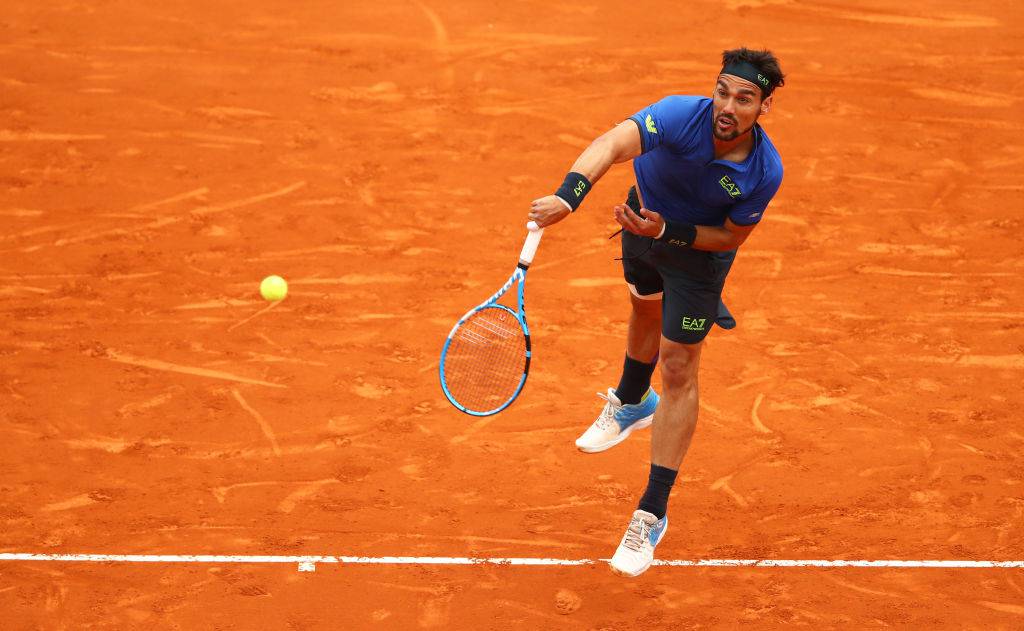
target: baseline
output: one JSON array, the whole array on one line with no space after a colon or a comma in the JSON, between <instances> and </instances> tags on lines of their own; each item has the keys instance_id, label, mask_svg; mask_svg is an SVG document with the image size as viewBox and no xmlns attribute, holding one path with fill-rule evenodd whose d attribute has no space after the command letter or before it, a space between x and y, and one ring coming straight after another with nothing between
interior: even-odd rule
<instances>
[{"instance_id":1,"label":"baseline","mask_svg":"<svg viewBox=\"0 0 1024 631\"><path fill-rule=\"evenodd\" d=\"M269 564L297 564L299 571L315 571L316 564L450 565L568 566L592 565L609 559L573 559L510 557L373 557L314 555L151 555L129 554L64 554L0 553L0 562L126 563ZM1014 568L1024 569L1024 560L833 560L811 559L699 559L695 560L654 560L653 565L675 567L806 567L829 568L928 568L951 569Z\"/></svg>"}]
</instances>

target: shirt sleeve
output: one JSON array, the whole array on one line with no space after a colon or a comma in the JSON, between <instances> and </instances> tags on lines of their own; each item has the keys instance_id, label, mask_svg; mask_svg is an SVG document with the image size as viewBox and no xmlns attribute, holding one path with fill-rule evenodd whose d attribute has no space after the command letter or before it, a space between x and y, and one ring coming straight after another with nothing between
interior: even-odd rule
<instances>
[{"instance_id":1,"label":"shirt sleeve","mask_svg":"<svg viewBox=\"0 0 1024 631\"><path fill-rule=\"evenodd\" d=\"M700 99L686 96L672 95L646 107L629 118L637 124L641 135L642 150L644 154L660 146L679 148L683 145L685 134L691 121L699 113Z\"/></svg>"},{"instance_id":2,"label":"shirt sleeve","mask_svg":"<svg viewBox=\"0 0 1024 631\"><path fill-rule=\"evenodd\" d=\"M754 225L760 221L769 203L780 187L782 179L781 165L777 170L769 174L760 184L749 197L736 203L729 212L729 218L734 224L744 226Z\"/></svg>"}]
</instances>

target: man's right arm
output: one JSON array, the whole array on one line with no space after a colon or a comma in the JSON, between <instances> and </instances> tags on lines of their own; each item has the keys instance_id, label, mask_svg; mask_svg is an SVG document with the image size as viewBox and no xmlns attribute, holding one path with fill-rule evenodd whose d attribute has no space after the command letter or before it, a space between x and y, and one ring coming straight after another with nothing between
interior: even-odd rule
<instances>
[{"instance_id":1,"label":"man's right arm","mask_svg":"<svg viewBox=\"0 0 1024 631\"><path fill-rule=\"evenodd\" d=\"M611 165L631 160L640 155L642 151L640 133L634 121L626 120L597 138L583 152L572 166L571 170L582 174L592 183L596 183L607 171Z\"/></svg>"},{"instance_id":2,"label":"man's right arm","mask_svg":"<svg viewBox=\"0 0 1024 631\"><path fill-rule=\"evenodd\" d=\"M612 165L634 159L642 153L641 137L636 123L631 120L626 120L593 141L581 154L572 166L571 171L584 176L592 185L598 181ZM542 227L549 226L565 218L571 211L567 201L555 195L549 195L532 201L529 218Z\"/></svg>"}]
</instances>

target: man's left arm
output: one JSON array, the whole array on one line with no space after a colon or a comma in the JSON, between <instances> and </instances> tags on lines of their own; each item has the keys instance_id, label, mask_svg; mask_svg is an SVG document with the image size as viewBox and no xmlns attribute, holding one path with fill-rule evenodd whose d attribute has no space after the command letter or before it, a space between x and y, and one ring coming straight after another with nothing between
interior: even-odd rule
<instances>
[{"instance_id":1,"label":"man's left arm","mask_svg":"<svg viewBox=\"0 0 1024 631\"><path fill-rule=\"evenodd\" d=\"M740 201L731 208L722 226L701 226L665 220L656 212L641 207L639 216L625 205L617 205L614 210L614 216L623 228L637 234L665 241L671 245L707 251L731 251L742 245L763 216L765 210L779 189L782 178L781 167L748 198Z\"/></svg>"},{"instance_id":2,"label":"man's left arm","mask_svg":"<svg viewBox=\"0 0 1024 631\"><path fill-rule=\"evenodd\" d=\"M696 230L692 240L687 236L672 234L666 222L658 213L645 209L640 210L640 217L627 206L619 205L614 208L615 219L627 230L636 234L657 239L664 239L671 244L707 251L729 251L737 249L746 239L758 224L739 225L727 218L723 226L693 226Z\"/></svg>"},{"instance_id":3,"label":"man's left arm","mask_svg":"<svg viewBox=\"0 0 1024 631\"><path fill-rule=\"evenodd\" d=\"M719 227L709 226L697 226L696 239L691 247L695 249L714 252L721 251L731 251L736 249L745 242L747 238L757 225L756 223L748 225L737 225L727 218L724 225Z\"/></svg>"}]
</instances>

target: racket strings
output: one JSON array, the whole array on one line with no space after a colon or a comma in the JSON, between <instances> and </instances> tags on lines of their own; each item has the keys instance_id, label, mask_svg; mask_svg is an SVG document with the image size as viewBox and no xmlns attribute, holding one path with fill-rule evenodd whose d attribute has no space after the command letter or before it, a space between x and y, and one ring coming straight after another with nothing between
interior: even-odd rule
<instances>
[{"instance_id":1,"label":"racket strings","mask_svg":"<svg viewBox=\"0 0 1024 631\"><path fill-rule=\"evenodd\" d=\"M526 339L520 323L512 313L500 307L487 307L469 317L453 334L444 369L446 383L451 394L465 408L479 412L485 412L498 407L515 395L525 371L526 353Z\"/></svg>"}]
</instances>

